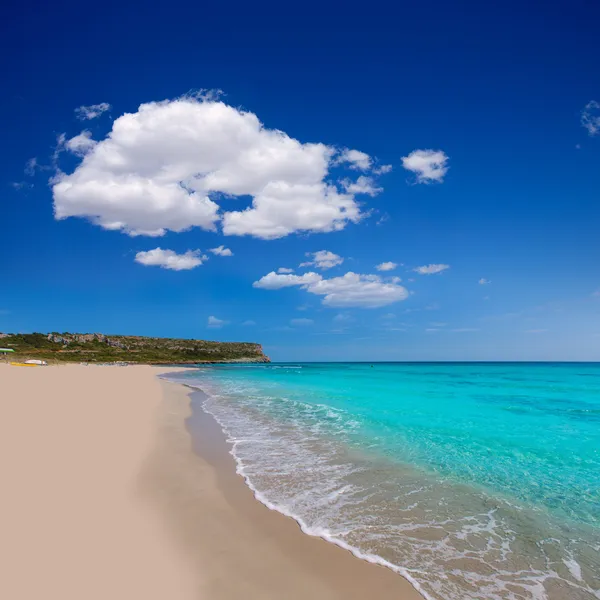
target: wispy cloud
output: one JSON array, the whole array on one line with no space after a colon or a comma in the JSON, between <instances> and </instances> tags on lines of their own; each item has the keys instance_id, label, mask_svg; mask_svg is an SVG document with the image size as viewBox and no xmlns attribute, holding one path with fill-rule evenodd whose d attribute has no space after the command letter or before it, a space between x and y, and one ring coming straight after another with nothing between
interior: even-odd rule
<instances>
[{"instance_id":1,"label":"wispy cloud","mask_svg":"<svg viewBox=\"0 0 600 600\"><path fill-rule=\"evenodd\" d=\"M594 136L600 134L600 103L592 99L584 108L582 112L581 121L582 126L587 130L590 136Z\"/></svg>"},{"instance_id":2,"label":"wispy cloud","mask_svg":"<svg viewBox=\"0 0 600 600\"><path fill-rule=\"evenodd\" d=\"M445 270L450 268L450 265L444 264L431 264L417 267L412 270L422 275L430 275L439 273Z\"/></svg>"},{"instance_id":3,"label":"wispy cloud","mask_svg":"<svg viewBox=\"0 0 600 600\"><path fill-rule=\"evenodd\" d=\"M207 327L210 328L220 328L228 324L228 321L220 319L212 315L208 317L207 322Z\"/></svg>"},{"instance_id":4,"label":"wispy cloud","mask_svg":"<svg viewBox=\"0 0 600 600\"><path fill-rule=\"evenodd\" d=\"M97 104L86 106L81 106L75 109L75 114L79 120L91 120L100 117L104 113L111 109L111 105L105 102Z\"/></svg>"},{"instance_id":5,"label":"wispy cloud","mask_svg":"<svg viewBox=\"0 0 600 600\"><path fill-rule=\"evenodd\" d=\"M309 326L314 324L314 320L307 318L295 318L290 320L290 323L292 326L299 327Z\"/></svg>"},{"instance_id":6,"label":"wispy cloud","mask_svg":"<svg viewBox=\"0 0 600 600\"><path fill-rule=\"evenodd\" d=\"M478 280L478 283L481 285L487 285L491 283L491 281L487 279L483 278L482 278Z\"/></svg>"}]
</instances>

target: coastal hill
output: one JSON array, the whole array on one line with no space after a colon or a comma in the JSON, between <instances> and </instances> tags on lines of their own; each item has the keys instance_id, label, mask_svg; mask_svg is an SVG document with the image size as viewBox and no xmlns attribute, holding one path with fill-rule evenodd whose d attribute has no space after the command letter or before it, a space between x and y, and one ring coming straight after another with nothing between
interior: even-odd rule
<instances>
[{"instance_id":1,"label":"coastal hill","mask_svg":"<svg viewBox=\"0 0 600 600\"><path fill-rule=\"evenodd\" d=\"M259 344L242 342L222 342L188 339L114 335L107 335L99 333L80 334L76 333L43 333L20 334L0 333L0 347L11 348L16 352L10 355L11 360L38 359L55 362L122 362L152 364L182 364L232 362L254 362L259 363L270 362Z\"/></svg>"}]
</instances>

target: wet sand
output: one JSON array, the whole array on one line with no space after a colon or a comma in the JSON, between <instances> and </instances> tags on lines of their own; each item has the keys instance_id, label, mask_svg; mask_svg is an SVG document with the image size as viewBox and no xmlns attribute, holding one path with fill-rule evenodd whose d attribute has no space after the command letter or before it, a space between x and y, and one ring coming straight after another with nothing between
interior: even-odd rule
<instances>
[{"instance_id":1,"label":"wet sand","mask_svg":"<svg viewBox=\"0 0 600 600\"><path fill-rule=\"evenodd\" d=\"M188 423L198 439L194 449L185 423L191 414L188 388L155 377L173 368L72 366L23 368L0 365L0 465L3 475L3 496L0 508L0 559L4 573L0 580L0 597L17 600L52 599L161 598L226 600L243 598L274 599L394 598L400 600L423 600L407 581L390 570L359 560L341 548L302 533L296 522L260 504L235 471L235 466L220 428L209 415L201 414Z\"/></svg>"}]
</instances>

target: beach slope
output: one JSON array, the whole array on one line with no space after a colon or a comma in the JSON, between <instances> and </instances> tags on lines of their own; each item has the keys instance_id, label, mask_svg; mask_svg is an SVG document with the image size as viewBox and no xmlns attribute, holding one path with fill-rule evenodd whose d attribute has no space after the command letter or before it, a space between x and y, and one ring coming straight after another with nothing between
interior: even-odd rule
<instances>
[{"instance_id":1,"label":"beach slope","mask_svg":"<svg viewBox=\"0 0 600 600\"><path fill-rule=\"evenodd\" d=\"M144 366L67 366L23 368L0 365L0 467L3 477L0 510L0 558L3 574L0 580L0 597L13 600L150 599L310 599L322 600L372 597L414 600L421 598L406 580L387 569L358 560L349 553L322 540L302 534L296 522L261 505L235 472L233 462L220 430L206 414L201 447L193 449L185 421L191 415L187 387L158 379L157 375L175 369Z\"/></svg>"}]
</instances>

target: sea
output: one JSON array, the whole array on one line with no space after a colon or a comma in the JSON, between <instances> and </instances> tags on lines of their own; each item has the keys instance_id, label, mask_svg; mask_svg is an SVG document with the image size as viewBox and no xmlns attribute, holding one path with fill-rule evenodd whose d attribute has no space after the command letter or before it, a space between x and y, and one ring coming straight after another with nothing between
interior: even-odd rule
<instances>
[{"instance_id":1,"label":"sea","mask_svg":"<svg viewBox=\"0 0 600 600\"><path fill-rule=\"evenodd\" d=\"M303 531L344 547L363 559L387 566L408 579L424 598L439 600L591 600L600 598L600 363L278 363L262 365L224 365L200 367L177 376L177 380L206 392L198 409L211 413L226 434L239 471L260 502L297 520Z\"/></svg>"}]
</instances>

